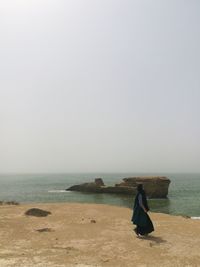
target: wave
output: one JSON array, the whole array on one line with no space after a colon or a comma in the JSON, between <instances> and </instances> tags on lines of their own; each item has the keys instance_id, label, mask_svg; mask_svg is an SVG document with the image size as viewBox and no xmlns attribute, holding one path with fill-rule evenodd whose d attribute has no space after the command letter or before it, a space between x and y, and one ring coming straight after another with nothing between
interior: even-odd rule
<instances>
[{"instance_id":1,"label":"wave","mask_svg":"<svg viewBox=\"0 0 200 267\"><path fill-rule=\"evenodd\" d=\"M71 191L61 190L50 190L47 192L52 193L69 193Z\"/></svg>"},{"instance_id":2,"label":"wave","mask_svg":"<svg viewBox=\"0 0 200 267\"><path fill-rule=\"evenodd\" d=\"M191 219L200 220L200 217L191 217Z\"/></svg>"}]
</instances>

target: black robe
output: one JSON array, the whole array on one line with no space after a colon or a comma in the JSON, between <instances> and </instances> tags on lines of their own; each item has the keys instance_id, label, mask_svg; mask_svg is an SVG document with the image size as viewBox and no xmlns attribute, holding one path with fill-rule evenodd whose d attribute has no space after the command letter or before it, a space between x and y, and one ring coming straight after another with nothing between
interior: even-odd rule
<instances>
[{"instance_id":1,"label":"black robe","mask_svg":"<svg viewBox=\"0 0 200 267\"><path fill-rule=\"evenodd\" d=\"M139 202L139 194L143 195L142 196L142 201L144 206L147 211L149 211L148 203L147 202L146 195L144 191L141 191L140 193L139 191L135 198L134 208L133 211L132 222L137 226L136 229L135 229L138 234L145 235L154 231L154 228L151 220L149 216L143 209L140 205Z\"/></svg>"}]
</instances>

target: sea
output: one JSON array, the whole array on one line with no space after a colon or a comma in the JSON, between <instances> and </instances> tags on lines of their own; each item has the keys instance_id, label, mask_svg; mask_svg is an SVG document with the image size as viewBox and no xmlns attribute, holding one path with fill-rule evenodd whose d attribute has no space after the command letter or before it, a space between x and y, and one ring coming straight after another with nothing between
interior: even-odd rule
<instances>
[{"instance_id":1,"label":"sea","mask_svg":"<svg viewBox=\"0 0 200 267\"><path fill-rule=\"evenodd\" d=\"M84 193L64 190L73 185L88 182L92 182L96 178L101 177L106 185L113 185L122 181L124 177L145 176L151 175L158 176L167 176L171 181L169 188L169 193L167 199L149 199L148 201L151 211L176 215L180 215L199 218L200 216L200 174L196 173L164 173L160 174L150 173L70 173L63 173L49 174L0 174L0 201L15 201L21 203L47 203L58 202L67 203L71 202L84 203L106 204L118 206L128 207L132 209L134 200L134 196L110 194L104 194Z\"/></svg>"}]
</instances>

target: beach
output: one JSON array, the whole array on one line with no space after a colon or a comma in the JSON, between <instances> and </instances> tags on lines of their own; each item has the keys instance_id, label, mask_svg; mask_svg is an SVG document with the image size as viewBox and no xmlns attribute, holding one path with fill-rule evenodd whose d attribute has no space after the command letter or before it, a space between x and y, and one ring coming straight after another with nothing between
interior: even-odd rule
<instances>
[{"instance_id":1,"label":"beach","mask_svg":"<svg viewBox=\"0 0 200 267\"><path fill-rule=\"evenodd\" d=\"M130 220L132 214L132 210L128 208L97 204L61 203L49 204L35 204L9 205L0 205L0 267L10 267L14 266L21 267L55 267L74 266L81 267L104 266L137 266L141 267L154 266L170 267L173 266L200 266L200 260L199 249L200 245L200 224L199 220L194 220L180 216L175 216L159 213L149 213L155 227L155 231L147 237L138 239L133 231L134 227ZM26 216L25 212L32 208L37 208L51 212L51 214L45 217Z\"/></svg>"}]
</instances>

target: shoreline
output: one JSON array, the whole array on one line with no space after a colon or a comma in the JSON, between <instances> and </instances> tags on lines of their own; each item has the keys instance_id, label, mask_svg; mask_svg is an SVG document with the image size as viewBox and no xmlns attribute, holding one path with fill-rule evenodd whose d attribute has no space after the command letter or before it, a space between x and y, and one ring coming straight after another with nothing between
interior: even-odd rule
<instances>
[{"instance_id":1,"label":"shoreline","mask_svg":"<svg viewBox=\"0 0 200 267\"><path fill-rule=\"evenodd\" d=\"M128 207L132 207L133 199L128 197L109 195L83 194L79 194L76 192L64 193L66 188L74 184L85 183L83 182L92 181L96 177L102 177L108 185L119 182L125 177L151 175L150 173L123 173L119 174L113 173L101 173L101 175L93 174L87 175L82 173L70 175L68 174L64 174L60 175L55 173L56 174L46 174L42 175L36 174L25 175L22 178L20 174L15 176L11 174L9 178L2 176L0 181L1 186L0 193L2 200L15 200L21 203L36 203L41 202L46 203L72 201L84 202L86 201L92 203L96 202L109 203L116 205ZM198 191L200 180L200 174L193 174L191 173L187 174L165 173L167 174L160 173L152 175L165 175L169 177L171 181L169 189L168 199L156 200L150 200L149 204L152 211L185 216L200 216L199 205ZM182 200L183 196L187 201L187 206ZM7 189L12 188L12 194L10 194L10 190L4 190L5 186ZM188 188L187 191L182 192L182 188ZM56 185L54 184L56 179ZM55 192L48 192L53 191Z\"/></svg>"},{"instance_id":2,"label":"shoreline","mask_svg":"<svg viewBox=\"0 0 200 267\"><path fill-rule=\"evenodd\" d=\"M105 266L154 266L158 267L185 266L198 266L200 259L199 253L200 239L198 238L200 234L200 224L198 220L194 220L180 216L176 216L162 213L149 213L155 227L155 231L146 238L137 239L133 231L134 226L131 222L132 209L128 208L104 204L72 203L29 203L15 206L9 205L4 205L0 206L0 235L1 239L0 248L0 267L10 267L14 266L23 267L53 267L76 266L80 267ZM29 208L37 208L52 212L46 217L42 217L26 216L25 213Z\"/></svg>"},{"instance_id":3,"label":"shoreline","mask_svg":"<svg viewBox=\"0 0 200 267\"><path fill-rule=\"evenodd\" d=\"M126 206L108 203L104 204L100 203L84 202L25 202L7 201L0 201L0 207L3 206L17 206L22 205L20 206L35 205L66 205L75 204L86 205L84 204L91 205L102 205L116 207L123 208L131 210L133 209ZM149 212L151 213L160 214L164 214L172 216L178 216L189 219L196 220L200 219L200 215L198 216L191 216L184 214L175 214L162 212L158 211L159 212L150 210ZM7 204L8 203L10 204Z\"/></svg>"}]
</instances>

